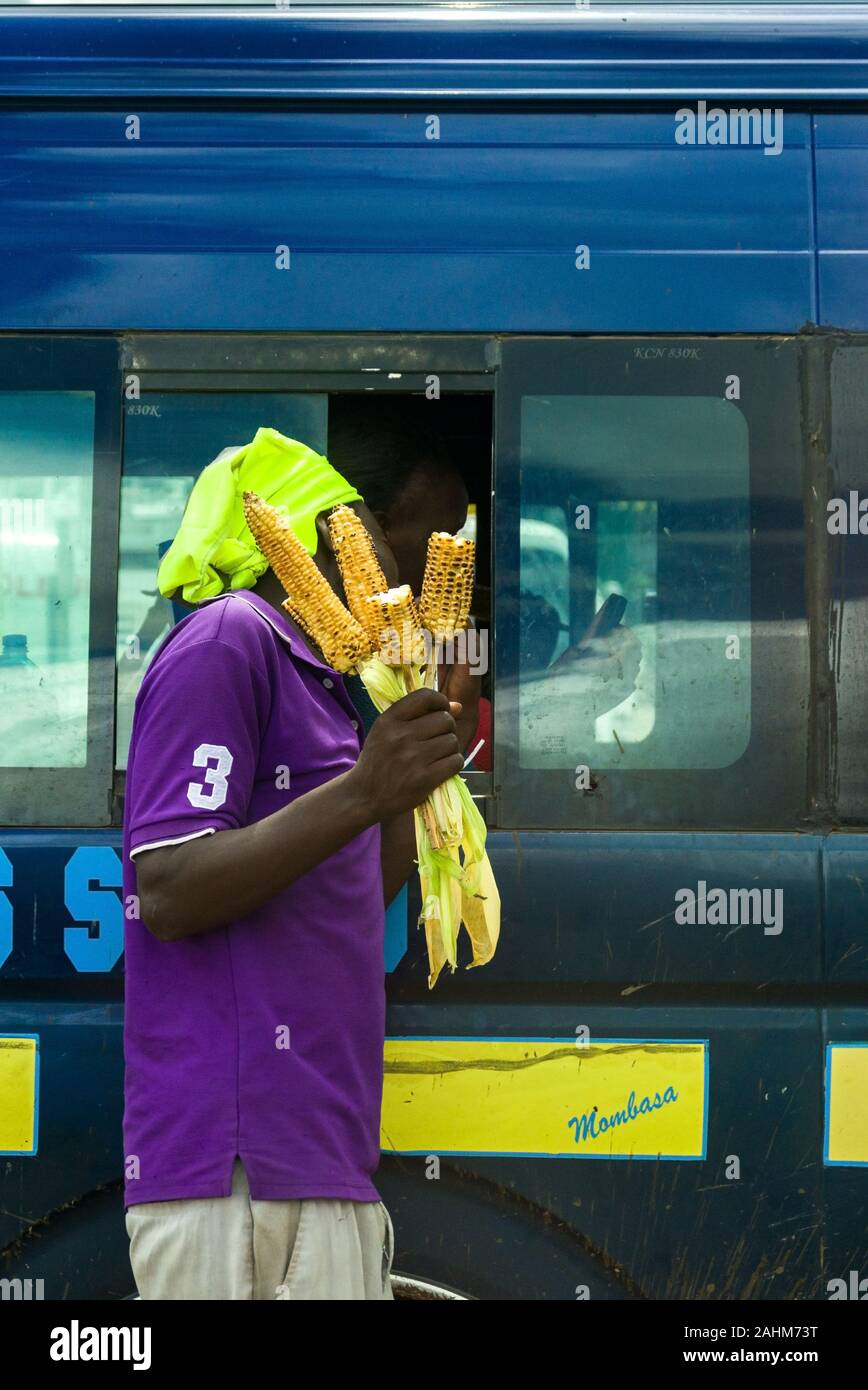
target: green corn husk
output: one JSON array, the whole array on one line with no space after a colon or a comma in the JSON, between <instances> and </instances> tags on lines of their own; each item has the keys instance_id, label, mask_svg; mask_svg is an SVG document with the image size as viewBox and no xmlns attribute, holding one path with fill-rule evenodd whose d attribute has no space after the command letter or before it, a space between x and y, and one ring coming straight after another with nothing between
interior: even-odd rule
<instances>
[{"instance_id":1,"label":"green corn husk","mask_svg":"<svg viewBox=\"0 0 868 1390\"><path fill-rule=\"evenodd\" d=\"M358 666L358 672L376 709L381 713L408 693L402 667L388 665L377 656L373 656Z\"/></svg>"},{"instance_id":2,"label":"green corn husk","mask_svg":"<svg viewBox=\"0 0 868 1390\"><path fill-rule=\"evenodd\" d=\"M435 790L424 806L413 812L423 906L419 922L425 929L429 960L429 988L433 988L445 963L454 971L457 967L457 938L462 924L470 937L473 957L468 969L483 965L493 958L499 937L500 897L485 848L487 830L483 819L462 777L454 776ZM376 708L380 712L422 683L419 667L391 667L375 655L360 666L359 673ZM432 812L442 845L434 847L431 834Z\"/></svg>"},{"instance_id":3,"label":"green corn husk","mask_svg":"<svg viewBox=\"0 0 868 1390\"><path fill-rule=\"evenodd\" d=\"M458 797L462 805L463 819L462 847L464 858L464 870L462 882L462 920L471 940L473 959L469 968L480 966L492 959L498 943L500 923L500 896L485 847L487 832L484 820L463 779L455 778Z\"/></svg>"}]
</instances>

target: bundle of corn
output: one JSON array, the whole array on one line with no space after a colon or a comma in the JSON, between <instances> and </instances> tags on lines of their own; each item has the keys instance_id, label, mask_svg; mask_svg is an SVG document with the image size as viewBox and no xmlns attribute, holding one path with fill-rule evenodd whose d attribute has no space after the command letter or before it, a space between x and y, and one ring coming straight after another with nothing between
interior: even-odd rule
<instances>
[{"instance_id":1,"label":"bundle of corn","mask_svg":"<svg viewBox=\"0 0 868 1390\"><path fill-rule=\"evenodd\" d=\"M409 585L379 593L366 590L371 572L372 541L360 518L347 506L332 511L329 522L347 597L378 652L359 672L378 711L422 684L435 687L441 646L468 626L474 579L475 543L443 532L430 536L418 614ZM493 957L499 936L500 898L485 849L486 827L462 777L455 776L437 788L414 815L423 907L420 921L424 924L429 958L429 987L433 987L445 963L456 969L458 932L463 923L471 940L474 967L485 963ZM434 641L426 644L423 628Z\"/></svg>"},{"instance_id":2,"label":"bundle of corn","mask_svg":"<svg viewBox=\"0 0 868 1390\"><path fill-rule=\"evenodd\" d=\"M408 585L388 590L369 535L357 514L345 505L334 510L328 521L349 607L348 612L282 515L252 492L244 493L245 518L255 539L287 594L284 607L318 647L328 663L341 673L358 672L379 713L423 684L423 667L428 665L424 684L434 684L429 672L438 657L428 654L419 614ZM482 965L493 957L499 933L500 900L485 849L486 827L462 779L457 775L438 787L414 815L423 905L420 923L424 923L429 959L429 988L434 985L445 963L456 969L457 935L463 922L471 938L474 966ZM473 580L473 544L442 534L431 537L422 598L425 626L438 642L452 636L467 624ZM449 554L461 557L450 563Z\"/></svg>"}]
</instances>

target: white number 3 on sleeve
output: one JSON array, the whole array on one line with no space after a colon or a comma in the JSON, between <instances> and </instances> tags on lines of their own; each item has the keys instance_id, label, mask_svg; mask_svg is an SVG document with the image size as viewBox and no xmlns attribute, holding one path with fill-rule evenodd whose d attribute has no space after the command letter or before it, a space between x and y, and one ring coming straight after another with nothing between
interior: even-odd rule
<instances>
[{"instance_id":1,"label":"white number 3 on sleeve","mask_svg":"<svg viewBox=\"0 0 868 1390\"><path fill-rule=\"evenodd\" d=\"M227 780L233 764L233 756L225 746L203 743L198 746L193 756L193 766L207 768L202 784L190 781L187 790L187 797L192 806L208 810L214 810L223 805L227 795ZM208 766L212 761L216 763L216 767Z\"/></svg>"}]
</instances>

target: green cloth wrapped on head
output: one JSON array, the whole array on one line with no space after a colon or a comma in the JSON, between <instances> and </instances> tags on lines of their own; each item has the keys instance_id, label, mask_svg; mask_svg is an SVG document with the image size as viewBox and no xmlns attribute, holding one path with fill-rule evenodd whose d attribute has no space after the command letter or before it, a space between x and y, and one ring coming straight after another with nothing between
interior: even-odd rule
<instances>
[{"instance_id":1,"label":"green cloth wrapped on head","mask_svg":"<svg viewBox=\"0 0 868 1390\"><path fill-rule=\"evenodd\" d=\"M321 454L271 428L260 428L251 442L237 451L226 451L205 468L194 484L178 531L158 570L158 588L165 597L181 597L191 605L229 590L253 588L268 566L245 521L242 494L250 489L284 513L292 530L311 555L317 547L316 517L338 504L364 500Z\"/></svg>"}]
</instances>

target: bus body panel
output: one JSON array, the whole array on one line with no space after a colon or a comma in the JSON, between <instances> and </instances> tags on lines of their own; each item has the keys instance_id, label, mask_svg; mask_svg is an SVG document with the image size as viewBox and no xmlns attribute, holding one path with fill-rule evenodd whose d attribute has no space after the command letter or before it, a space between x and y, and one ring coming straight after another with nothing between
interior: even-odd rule
<instances>
[{"instance_id":1,"label":"bus body panel","mask_svg":"<svg viewBox=\"0 0 868 1390\"><path fill-rule=\"evenodd\" d=\"M758 146L730 146L718 160L707 149L676 144L676 113L443 114L435 141L425 113L176 112L160 110L139 114L140 132L130 141L127 114L112 112L0 112L0 175L4 183L4 216L0 234L0 322L6 330L193 330L463 332L795 332L808 321L832 321L817 295L810 118L804 111L781 114L782 146L776 155ZM418 287L408 305L405 285L418 274Z\"/></svg>"},{"instance_id":2,"label":"bus body panel","mask_svg":"<svg viewBox=\"0 0 868 1390\"><path fill-rule=\"evenodd\" d=\"M426 1180L426 1158L390 1157L387 1135L377 1181L388 1204L399 1214L404 1265L483 1297L572 1298L580 1285L605 1298L823 1298L823 1280L866 1262L864 1169L824 1166L824 1046L867 1037L865 1009L823 1009L810 1002L822 988L821 943L831 937L852 941L859 882L868 874L868 854L861 837L598 834L490 835L491 855L505 905L501 952L484 974L458 977L432 999L427 993L424 946L415 932L390 984L389 1037L444 1038L558 1038L573 1047L582 1029L593 1039L708 1040L705 1161L691 1162L463 1154L442 1157L443 1185ZM118 834L6 832L1 843L13 868L14 949L2 975L16 987L2 1008L3 1033L39 1033L41 1051L40 1154L8 1161L0 1244L18 1271L42 1270L37 1250L16 1241L32 1222L56 1218L88 1196L96 1219L109 1203L117 1219L102 1235L108 1269L122 1268L126 1245L121 1216L122 962L107 971L78 970L63 946L79 931L96 945L122 912L116 891L87 874L107 870L75 854L119 850ZM747 881L771 857L800 916L786 921L787 950L768 961L763 927L740 929L735 947L724 929L671 924L672 884L701 871L710 882ZM467 1212L468 1229L454 1247L431 1237L443 1203L451 1213ZM502 1269L487 1259L507 1220L515 1245ZM59 1264L76 1270L81 1233L58 1245ZM92 928L79 922L83 886L96 893ZM858 969L845 955L847 980L866 979L864 954ZM802 1003L779 987L802 984ZM608 1095L614 1109L627 1098Z\"/></svg>"},{"instance_id":3,"label":"bus body panel","mask_svg":"<svg viewBox=\"0 0 868 1390\"><path fill-rule=\"evenodd\" d=\"M818 263L819 297L823 307L822 322L857 331L868 323L868 277L865 270L868 253L868 115L855 112L822 112L815 116Z\"/></svg>"}]
</instances>

